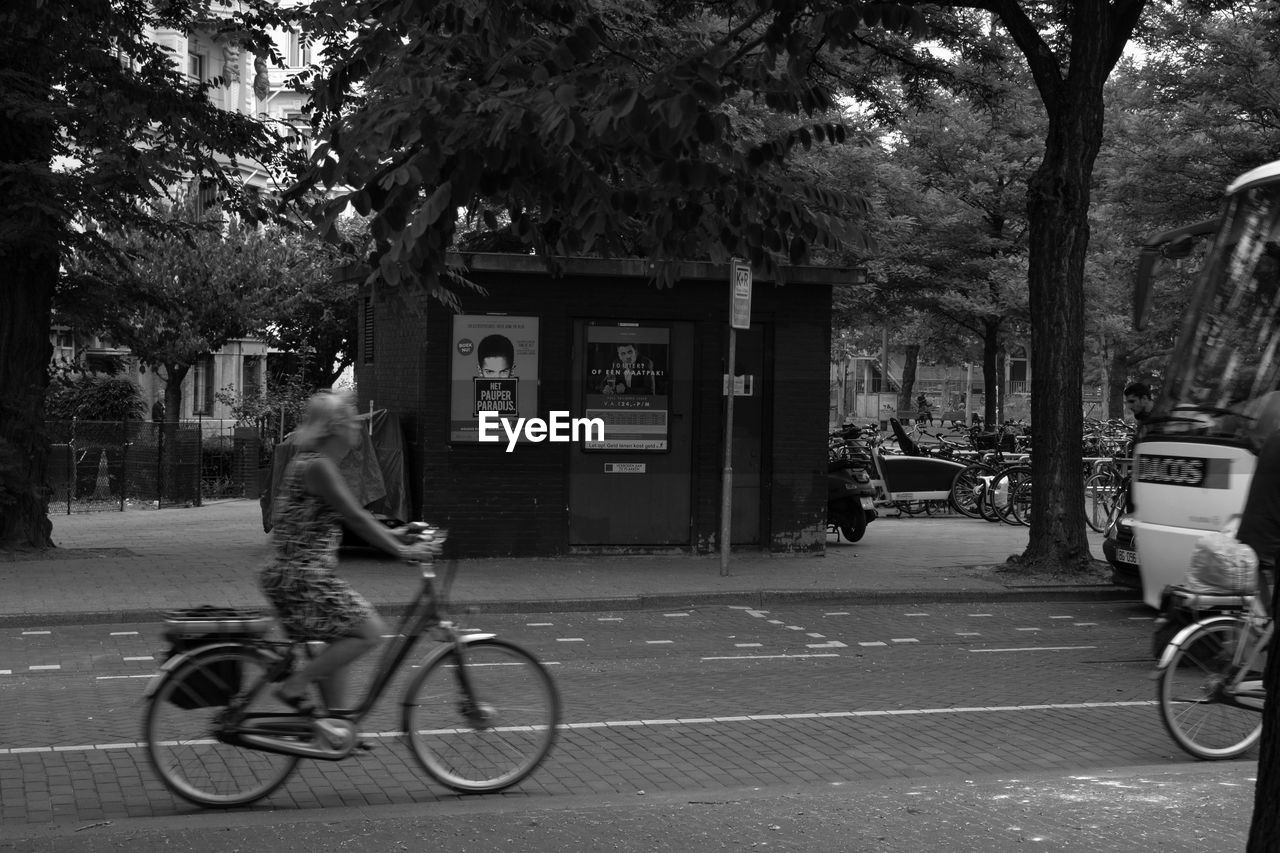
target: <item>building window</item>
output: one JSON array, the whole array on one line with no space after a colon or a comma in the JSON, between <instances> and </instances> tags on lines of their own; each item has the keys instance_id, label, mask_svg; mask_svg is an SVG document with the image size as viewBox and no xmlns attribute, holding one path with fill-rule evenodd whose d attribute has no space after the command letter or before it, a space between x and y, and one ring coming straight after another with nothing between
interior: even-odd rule
<instances>
[{"instance_id":1,"label":"building window","mask_svg":"<svg viewBox=\"0 0 1280 853\"><path fill-rule=\"evenodd\" d=\"M371 297L363 297L362 302L362 330L361 339L363 356L362 360L364 364L372 364L374 360L374 318L373 301Z\"/></svg>"},{"instance_id":2,"label":"building window","mask_svg":"<svg viewBox=\"0 0 1280 853\"><path fill-rule=\"evenodd\" d=\"M243 397L247 400L262 397L262 385L260 377L261 373L262 357L255 355L244 356L243 367Z\"/></svg>"},{"instance_id":3,"label":"building window","mask_svg":"<svg viewBox=\"0 0 1280 853\"><path fill-rule=\"evenodd\" d=\"M214 372L214 359L210 353L201 357L193 367L193 390L192 413L199 415L211 415L213 411L215 379Z\"/></svg>"},{"instance_id":4,"label":"building window","mask_svg":"<svg viewBox=\"0 0 1280 853\"><path fill-rule=\"evenodd\" d=\"M300 31L289 31L287 49L287 60L289 67L300 67L309 65L311 61L311 49L309 41Z\"/></svg>"},{"instance_id":5,"label":"building window","mask_svg":"<svg viewBox=\"0 0 1280 853\"><path fill-rule=\"evenodd\" d=\"M199 83L205 81L206 67L206 54L197 51L197 46L195 40L191 39L188 44L188 68L187 70L189 81L193 83Z\"/></svg>"}]
</instances>

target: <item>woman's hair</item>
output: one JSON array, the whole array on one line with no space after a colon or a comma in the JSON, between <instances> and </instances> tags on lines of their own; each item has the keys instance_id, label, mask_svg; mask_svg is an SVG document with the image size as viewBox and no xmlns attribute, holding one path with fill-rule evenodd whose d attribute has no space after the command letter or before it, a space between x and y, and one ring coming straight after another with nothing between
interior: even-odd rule
<instances>
[{"instance_id":1,"label":"woman's hair","mask_svg":"<svg viewBox=\"0 0 1280 853\"><path fill-rule=\"evenodd\" d=\"M307 402L295 434L295 440L299 445L313 446L335 432L335 425L352 423L358 415L353 402L346 392L326 391L315 393Z\"/></svg>"}]
</instances>

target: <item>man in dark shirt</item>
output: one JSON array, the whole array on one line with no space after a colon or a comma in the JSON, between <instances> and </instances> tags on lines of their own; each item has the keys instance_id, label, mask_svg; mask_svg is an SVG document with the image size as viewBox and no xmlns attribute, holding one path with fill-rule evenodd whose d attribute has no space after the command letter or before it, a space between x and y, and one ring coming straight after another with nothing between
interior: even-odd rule
<instances>
[{"instance_id":1,"label":"man in dark shirt","mask_svg":"<svg viewBox=\"0 0 1280 853\"><path fill-rule=\"evenodd\" d=\"M1277 556L1280 555L1280 392L1271 392L1259 402L1252 432L1255 443L1261 442L1254 472L1252 476L1237 535L1237 539L1253 548L1258 557L1260 570L1264 570L1266 581L1274 583Z\"/></svg>"}]
</instances>

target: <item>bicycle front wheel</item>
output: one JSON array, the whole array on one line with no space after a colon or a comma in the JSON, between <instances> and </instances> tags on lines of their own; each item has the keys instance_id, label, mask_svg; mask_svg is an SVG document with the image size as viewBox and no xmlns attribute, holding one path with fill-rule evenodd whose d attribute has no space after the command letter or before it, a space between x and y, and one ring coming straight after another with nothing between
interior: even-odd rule
<instances>
[{"instance_id":1,"label":"bicycle front wheel","mask_svg":"<svg viewBox=\"0 0 1280 853\"><path fill-rule=\"evenodd\" d=\"M430 659L405 692L403 725L413 752L424 770L437 781L458 791L477 793L498 792L524 779L541 763L553 745L560 717L560 698L546 667L530 653L514 643L497 639L481 639L464 644L465 665L461 668L457 648L450 647Z\"/></svg>"},{"instance_id":2,"label":"bicycle front wheel","mask_svg":"<svg viewBox=\"0 0 1280 853\"><path fill-rule=\"evenodd\" d=\"M298 757L265 752L238 745L231 728L230 714L287 713L289 709L272 699L269 690L257 690L265 681L273 659L251 646L220 646L190 656L165 675L150 697L144 720L144 739L150 763L165 786L177 796L204 807L228 807L242 805L261 799L282 784L298 763ZM249 705L238 705L233 713L228 707L246 690L259 693Z\"/></svg>"},{"instance_id":3,"label":"bicycle front wheel","mask_svg":"<svg viewBox=\"0 0 1280 853\"><path fill-rule=\"evenodd\" d=\"M1157 697L1162 721L1169 734L1179 746L1194 757L1207 760L1231 758L1242 754L1258 741L1262 729L1261 701L1256 709L1238 707L1223 701L1233 673L1233 661L1240 646L1250 636L1245 620L1215 622L1200 626L1173 654L1169 664L1160 672L1157 683ZM1262 672L1246 674L1245 678L1260 684Z\"/></svg>"},{"instance_id":4,"label":"bicycle front wheel","mask_svg":"<svg viewBox=\"0 0 1280 853\"><path fill-rule=\"evenodd\" d=\"M985 484L982 477L995 475L995 469L983 463L973 463L958 472L953 481L949 498L951 506L958 512L970 518L982 518L980 505L985 493Z\"/></svg>"}]
</instances>

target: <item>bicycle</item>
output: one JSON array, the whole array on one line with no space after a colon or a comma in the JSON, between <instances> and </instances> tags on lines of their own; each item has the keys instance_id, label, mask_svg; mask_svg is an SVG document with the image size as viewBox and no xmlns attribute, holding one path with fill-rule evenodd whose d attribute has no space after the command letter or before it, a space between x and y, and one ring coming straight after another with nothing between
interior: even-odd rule
<instances>
[{"instance_id":1,"label":"bicycle","mask_svg":"<svg viewBox=\"0 0 1280 853\"><path fill-rule=\"evenodd\" d=\"M1127 469L1128 460L1120 456L1097 464L1094 471L1085 481L1085 510L1086 522L1092 530L1104 533L1119 518L1127 504L1130 479Z\"/></svg>"},{"instance_id":2,"label":"bicycle","mask_svg":"<svg viewBox=\"0 0 1280 853\"><path fill-rule=\"evenodd\" d=\"M381 654L365 694L353 710L299 711L275 698L273 687L287 677L308 647L304 641L268 639L264 634L199 646L167 660L148 687L143 736L151 766L171 793L205 807L241 806L261 799L283 784L302 758L336 761L352 756L361 745L357 725L370 713L418 641L426 634L443 644L425 658L403 692L401 732L420 766L431 778L461 793L498 792L523 780L547 757L555 740L561 712L559 693L545 665L524 648L493 634L464 631L443 615L456 564L450 564L438 588L433 563L423 562L421 587Z\"/></svg>"},{"instance_id":3,"label":"bicycle","mask_svg":"<svg viewBox=\"0 0 1280 853\"><path fill-rule=\"evenodd\" d=\"M1193 623L1176 634L1163 651L1154 674L1162 723L1175 742L1193 757L1206 760L1227 759L1243 754L1259 740L1262 728L1262 712L1265 702L1262 675L1275 624L1265 610L1266 582L1260 577L1259 588L1243 614L1213 616Z\"/></svg>"}]
</instances>

